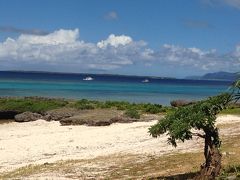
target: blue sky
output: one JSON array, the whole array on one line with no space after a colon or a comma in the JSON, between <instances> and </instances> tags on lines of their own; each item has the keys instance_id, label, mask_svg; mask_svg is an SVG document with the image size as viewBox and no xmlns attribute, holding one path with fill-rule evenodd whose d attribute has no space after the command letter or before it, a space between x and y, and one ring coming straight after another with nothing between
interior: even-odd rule
<instances>
[{"instance_id":1,"label":"blue sky","mask_svg":"<svg viewBox=\"0 0 240 180\"><path fill-rule=\"evenodd\" d=\"M38 0L0 0L0 64L0 70L40 70L53 71L109 73L164 76L183 77L189 75L198 75L215 71L227 71L234 72L239 71L240 65L240 0L124 0L68 0Z\"/></svg>"}]
</instances>

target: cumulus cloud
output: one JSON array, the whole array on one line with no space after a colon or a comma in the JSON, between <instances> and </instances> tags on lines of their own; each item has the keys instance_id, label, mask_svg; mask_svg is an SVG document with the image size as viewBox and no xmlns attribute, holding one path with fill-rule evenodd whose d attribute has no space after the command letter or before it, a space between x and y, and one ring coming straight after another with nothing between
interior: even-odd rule
<instances>
[{"instance_id":1,"label":"cumulus cloud","mask_svg":"<svg viewBox=\"0 0 240 180\"><path fill-rule=\"evenodd\" d=\"M0 32L4 32L17 33L25 34L40 35L47 35L48 33L48 32L43 30L37 29L25 29L9 26L0 26Z\"/></svg>"},{"instance_id":2,"label":"cumulus cloud","mask_svg":"<svg viewBox=\"0 0 240 180\"><path fill-rule=\"evenodd\" d=\"M169 64L178 64L176 65L187 67L187 66L200 69L205 70L211 69L216 63L219 59L218 55L217 55L215 50L205 51L202 50L194 47L190 48L179 47L179 46L165 44L162 48L158 55Z\"/></svg>"},{"instance_id":3,"label":"cumulus cloud","mask_svg":"<svg viewBox=\"0 0 240 180\"><path fill-rule=\"evenodd\" d=\"M63 30L61 29L45 36L27 35L20 35L17 41L21 43L21 42L27 44L38 44L49 45L68 44L76 42L79 37L79 31L78 29L72 30Z\"/></svg>"},{"instance_id":4,"label":"cumulus cloud","mask_svg":"<svg viewBox=\"0 0 240 180\"><path fill-rule=\"evenodd\" d=\"M145 43L141 41L133 41L130 37L122 35L119 36L111 35L105 40L96 43L89 43L79 40L79 29L71 30L64 30L62 29L44 36L30 35L20 35L17 39L7 38L4 42L0 43L0 62L16 65L17 64L25 63L34 65L38 63L45 64L45 66L57 65L61 67L63 66L70 67L79 68L79 70L86 69L106 70L115 69L127 65L134 64L137 59L141 59L142 53L145 49Z\"/></svg>"},{"instance_id":5,"label":"cumulus cloud","mask_svg":"<svg viewBox=\"0 0 240 180\"><path fill-rule=\"evenodd\" d=\"M217 71L221 70L230 71L239 71L240 67L240 45L236 46L236 49L226 54L220 54L215 50L204 50L194 47L184 47L166 44L160 48L154 50L149 47L145 41L136 41L130 37L125 35L118 35L111 34L107 39L94 43L82 41L79 35L79 30L66 30L60 29L44 36L23 34L16 38L8 38L4 41L0 43L0 69L3 70L10 69L47 70L77 72L86 72L111 71L117 69L121 69L127 66L135 67L135 65L148 68L155 67L160 67L162 68L171 66L180 69L188 68L199 71Z\"/></svg>"},{"instance_id":6,"label":"cumulus cloud","mask_svg":"<svg viewBox=\"0 0 240 180\"><path fill-rule=\"evenodd\" d=\"M108 46L112 46L116 48L119 46L124 46L128 44L132 43L132 38L128 36L123 35L119 36L114 36L116 35L112 34L105 40L103 40L97 43L97 46L100 48L106 48Z\"/></svg>"},{"instance_id":7,"label":"cumulus cloud","mask_svg":"<svg viewBox=\"0 0 240 180\"><path fill-rule=\"evenodd\" d=\"M166 65L167 64L178 65L183 67L187 67L198 70L209 71L232 71L234 72L239 71L240 67L240 46L236 46L236 49L232 52L230 52L226 54L219 54L215 49L209 50L202 50L198 48L193 47L191 48L186 48L173 45L164 45L158 55L161 59L165 60Z\"/></svg>"}]
</instances>

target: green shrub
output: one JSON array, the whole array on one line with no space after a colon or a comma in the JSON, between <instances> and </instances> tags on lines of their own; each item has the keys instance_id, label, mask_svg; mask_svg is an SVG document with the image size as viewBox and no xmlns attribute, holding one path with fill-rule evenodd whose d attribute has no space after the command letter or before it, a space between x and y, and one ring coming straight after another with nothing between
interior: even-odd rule
<instances>
[{"instance_id":1,"label":"green shrub","mask_svg":"<svg viewBox=\"0 0 240 180\"><path fill-rule=\"evenodd\" d=\"M131 118L140 119L140 115L136 109L129 109L125 111L124 115Z\"/></svg>"},{"instance_id":2,"label":"green shrub","mask_svg":"<svg viewBox=\"0 0 240 180\"><path fill-rule=\"evenodd\" d=\"M144 106L144 112L151 113L152 114L156 114L164 111L161 110L163 110L162 107L162 105L156 104L147 104L145 105Z\"/></svg>"},{"instance_id":3,"label":"green shrub","mask_svg":"<svg viewBox=\"0 0 240 180\"><path fill-rule=\"evenodd\" d=\"M131 105L129 102L121 101L107 101L103 102L94 103L98 105L96 106L99 108L105 109L106 108L116 108L118 110L124 110L128 109Z\"/></svg>"}]
</instances>

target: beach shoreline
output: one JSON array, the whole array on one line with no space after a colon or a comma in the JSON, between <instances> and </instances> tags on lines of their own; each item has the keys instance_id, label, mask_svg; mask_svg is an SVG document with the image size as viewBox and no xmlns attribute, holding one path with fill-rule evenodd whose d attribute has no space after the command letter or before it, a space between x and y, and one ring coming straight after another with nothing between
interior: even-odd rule
<instances>
[{"instance_id":1,"label":"beach shoreline","mask_svg":"<svg viewBox=\"0 0 240 180\"><path fill-rule=\"evenodd\" d=\"M106 156L116 154L134 154L159 156L168 154L192 152L198 152L202 150L202 139L197 139L191 140L184 143L179 143L179 145L176 149L167 143L167 136L164 135L159 138L153 138L149 135L148 130L149 127L157 122L157 120L146 122L137 122L122 124L117 123L109 126L101 127L75 126L61 126L59 122L55 121L48 122L41 120L37 120L37 121L22 123L13 122L0 125L0 130L2 133L0 140L0 153L3 155L0 160L0 171L1 173L13 170L31 164L37 164L52 163L60 160L81 159L90 159L102 156ZM217 118L217 124L221 127L226 125L237 124L239 128L240 116L226 115L222 115ZM220 128L220 134L223 134L224 136L231 135L231 136L240 134L240 129L231 127L229 131L229 129Z\"/></svg>"}]
</instances>

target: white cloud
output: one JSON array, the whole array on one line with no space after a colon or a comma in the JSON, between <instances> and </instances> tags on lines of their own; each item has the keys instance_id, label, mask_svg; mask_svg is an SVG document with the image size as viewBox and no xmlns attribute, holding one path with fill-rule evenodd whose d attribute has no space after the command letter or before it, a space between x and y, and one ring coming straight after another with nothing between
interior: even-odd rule
<instances>
[{"instance_id":1,"label":"white cloud","mask_svg":"<svg viewBox=\"0 0 240 180\"><path fill-rule=\"evenodd\" d=\"M132 42L132 38L128 36L123 35L119 36L114 36L116 35L112 34L105 40L103 40L97 43L97 46L100 48L106 48L108 46L112 46L116 48L121 45L124 46Z\"/></svg>"},{"instance_id":2,"label":"white cloud","mask_svg":"<svg viewBox=\"0 0 240 180\"><path fill-rule=\"evenodd\" d=\"M236 46L236 48L234 51L227 54L218 54L216 50L214 49L206 51L198 48L193 47L191 48L186 48L178 46L165 44L162 48L158 53L158 58L159 56L160 60L164 62L164 64L174 65L180 67L186 68L186 67L198 70L209 71L239 71L240 67L240 46Z\"/></svg>"},{"instance_id":3,"label":"white cloud","mask_svg":"<svg viewBox=\"0 0 240 180\"><path fill-rule=\"evenodd\" d=\"M45 44L52 45L63 44L72 43L76 42L79 37L79 31L78 29L72 30L65 30L61 29L61 30L56 31L50 34L44 36L28 35L20 35L18 39L16 40L20 43L33 44Z\"/></svg>"},{"instance_id":4,"label":"white cloud","mask_svg":"<svg viewBox=\"0 0 240 180\"><path fill-rule=\"evenodd\" d=\"M0 44L0 62L2 63L6 62L14 65L24 63L32 64L37 63L45 64L45 66L49 66L53 65L79 68L79 70L85 69L85 70L89 69L104 70L115 69L124 66L134 64L134 60L141 59L141 52L143 52L146 44L142 41L133 41L131 37L122 35L120 36L110 35L108 38L97 43L88 43L79 40L79 29L73 30L59 30L44 36L30 35L21 35L16 39L9 38Z\"/></svg>"},{"instance_id":5,"label":"white cloud","mask_svg":"<svg viewBox=\"0 0 240 180\"><path fill-rule=\"evenodd\" d=\"M157 67L161 68L168 67L175 67L184 71L185 67L198 71L217 71L221 70L230 71L239 71L240 67L240 45L236 46L236 49L226 54L218 54L216 50L204 50L194 47L189 47L189 48L173 45L165 44L159 49L154 50L148 47L147 43L143 41L134 41L131 37L124 35L119 36L112 34L106 39L95 43L90 43L80 40L79 35L79 29L73 30L59 30L44 36L34 35L20 35L17 39L7 38L4 42L0 43L0 70L12 69L45 70L53 70L75 72L100 71L106 71L124 68L124 67L129 66L134 70L135 66L142 67Z\"/></svg>"}]
</instances>

